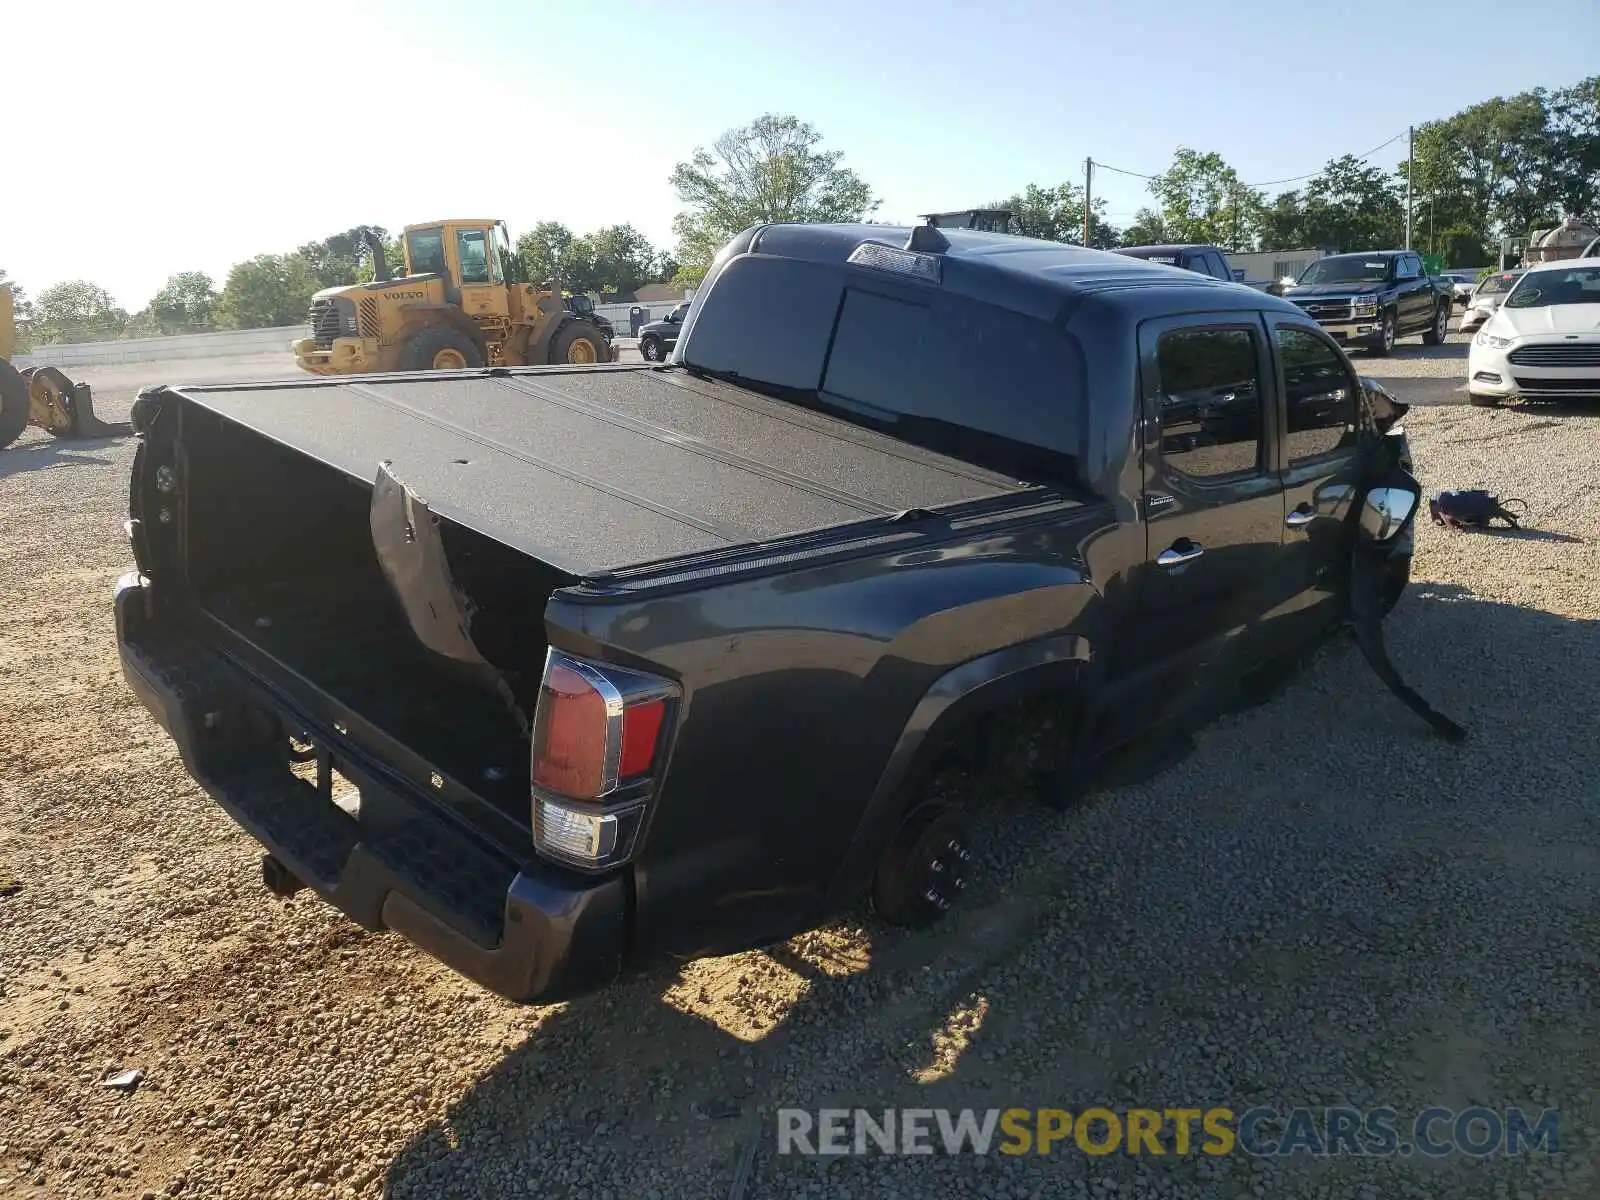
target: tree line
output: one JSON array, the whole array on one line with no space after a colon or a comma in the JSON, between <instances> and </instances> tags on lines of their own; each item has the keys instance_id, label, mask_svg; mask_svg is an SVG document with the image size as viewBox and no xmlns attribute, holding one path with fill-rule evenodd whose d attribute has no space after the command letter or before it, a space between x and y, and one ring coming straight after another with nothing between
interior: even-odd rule
<instances>
[{"instance_id":1,"label":"tree line","mask_svg":"<svg viewBox=\"0 0 1600 1200\"><path fill-rule=\"evenodd\" d=\"M1263 186L1245 183L1219 153L1180 146L1167 168L1146 178L1152 201L1121 229L1108 222L1103 198L1089 205L1089 245L1096 247L1199 241L1239 251L1329 248L1351 250L1397 247L1404 242L1408 171L1411 187L1414 247L1441 255L1446 266L1482 266L1495 262L1500 238L1555 224L1566 214L1595 215L1600 192L1600 78L1598 74L1561 89L1540 88L1479 103L1415 129L1413 163L1388 172L1350 154L1331 159L1314 177L1269 197ZM772 221L873 221L881 205L870 186L810 124L794 116L768 113L726 133L676 165L669 179L682 207L672 223L677 246L663 251L627 223L578 235L561 223L543 220L518 238L515 251L524 279L559 280L567 291L628 296L645 283L671 281L690 288L700 280L718 248L750 225ZM22 344L97 340L210 330L284 326L304 322L313 291L374 277L363 234L369 229L383 241L391 270L404 265L399 242L380 226L358 226L286 253L264 254L233 266L220 288L202 271L175 273L145 308L130 315L102 288L86 280L69 281L44 290L32 302L0 269L0 285L13 288ZM1011 210L1014 233L1076 244L1083 239L1084 192L1080 182L1034 183L983 206ZM960 207L943 195L929 209Z\"/></svg>"}]
</instances>

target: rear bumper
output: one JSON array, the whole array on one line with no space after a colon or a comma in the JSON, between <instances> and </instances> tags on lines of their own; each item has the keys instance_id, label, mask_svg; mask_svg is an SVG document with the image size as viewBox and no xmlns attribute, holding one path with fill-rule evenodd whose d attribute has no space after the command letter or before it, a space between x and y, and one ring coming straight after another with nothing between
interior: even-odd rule
<instances>
[{"instance_id":1,"label":"rear bumper","mask_svg":"<svg viewBox=\"0 0 1600 1200\"><path fill-rule=\"evenodd\" d=\"M392 930L462 975L511 1001L551 1003L595 990L620 975L626 946L627 898L622 877L594 880L510 859L483 843L375 767L340 760L340 770L361 789L360 818L352 819L312 786L290 773L277 733L284 713L219 656L153 621L148 582L136 573L118 579L115 597L116 626L124 677L139 699L174 740L187 770L228 815L305 884L364 928ZM311 729L320 744L325 731Z\"/></svg>"}]
</instances>

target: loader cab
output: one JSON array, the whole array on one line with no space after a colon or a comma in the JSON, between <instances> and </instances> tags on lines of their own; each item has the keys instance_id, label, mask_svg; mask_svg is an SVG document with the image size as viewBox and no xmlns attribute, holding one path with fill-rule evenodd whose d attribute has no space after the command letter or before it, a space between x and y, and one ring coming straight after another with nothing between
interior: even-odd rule
<instances>
[{"instance_id":1,"label":"loader cab","mask_svg":"<svg viewBox=\"0 0 1600 1200\"><path fill-rule=\"evenodd\" d=\"M447 301L458 304L469 317L510 317L507 284L512 257L505 223L488 219L436 222L405 227L404 244L408 274L437 273L444 278Z\"/></svg>"},{"instance_id":2,"label":"loader cab","mask_svg":"<svg viewBox=\"0 0 1600 1200\"><path fill-rule=\"evenodd\" d=\"M506 228L502 221L447 221L407 227L403 233L407 275L440 274L455 288L503 285L511 281L513 257Z\"/></svg>"}]
</instances>

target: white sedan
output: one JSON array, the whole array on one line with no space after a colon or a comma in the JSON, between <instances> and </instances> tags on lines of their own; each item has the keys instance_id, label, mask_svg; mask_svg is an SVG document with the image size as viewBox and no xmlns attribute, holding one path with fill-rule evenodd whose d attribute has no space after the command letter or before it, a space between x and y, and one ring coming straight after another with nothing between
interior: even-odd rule
<instances>
[{"instance_id":1,"label":"white sedan","mask_svg":"<svg viewBox=\"0 0 1600 1200\"><path fill-rule=\"evenodd\" d=\"M1468 355L1468 387L1470 404L1488 408L1513 398L1539 399L1600 398L1600 260L1567 260L1528 266L1509 291L1501 305L1474 336Z\"/></svg>"}]
</instances>

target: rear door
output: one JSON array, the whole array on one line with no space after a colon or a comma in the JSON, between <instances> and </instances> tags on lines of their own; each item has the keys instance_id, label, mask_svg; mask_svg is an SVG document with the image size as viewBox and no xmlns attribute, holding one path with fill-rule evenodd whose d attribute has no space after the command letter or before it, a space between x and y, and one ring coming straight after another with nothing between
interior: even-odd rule
<instances>
[{"instance_id":1,"label":"rear door","mask_svg":"<svg viewBox=\"0 0 1600 1200\"><path fill-rule=\"evenodd\" d=\"M1252 615L1268 607L1284 535L1284 496L1271 451L1277 436L1276 398L1266 329L1255 311L1161 318L1143 323L1139 334L1143 412L1147 428L1143 502L1148 555L1136 601L1139 620L1128 665L1151 686L1148 702L1164 712L1197 670L1219 658L1224 648L1241 651L1240 662L1251 660Z\"/></svg>"},{"instance_id":2,"label":"rear door","mask_svg":"<svg viewBox=\"0 0 1600 1200\"><path fill-rule=\"evenodd\" d=\"M1432 317L1434 289L1422 269L1420 258L1413 253L1399 255L1396 268L1396 277L1398 292L1398 319L1401 333L1427 326Z\"/></svg>"}]
</instances>

